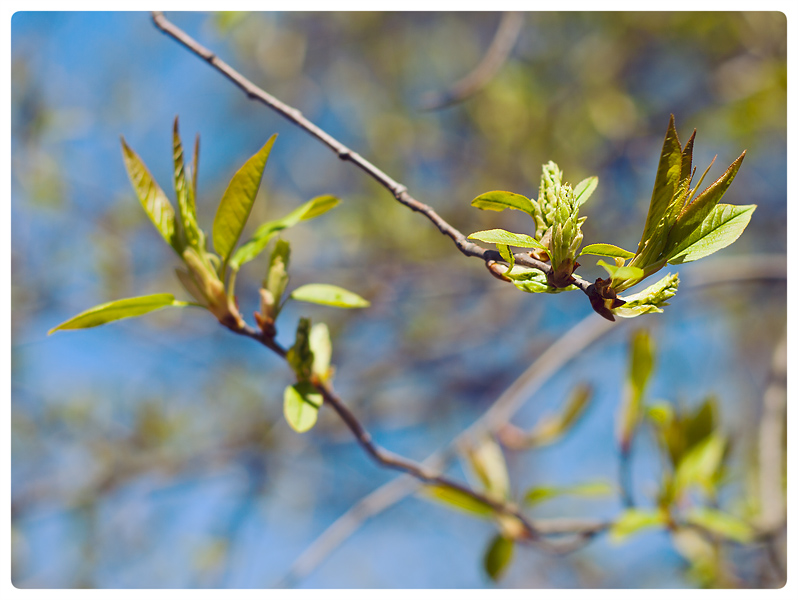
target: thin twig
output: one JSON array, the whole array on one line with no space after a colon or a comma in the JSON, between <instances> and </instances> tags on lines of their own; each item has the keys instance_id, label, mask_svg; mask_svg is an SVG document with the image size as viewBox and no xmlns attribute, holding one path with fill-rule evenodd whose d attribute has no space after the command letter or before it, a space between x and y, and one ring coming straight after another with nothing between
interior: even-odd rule
<instances>
[{"instance_id":1,"label":"thin twig","mask_svg":"<svg viewBox=\"0 0 798 600\"><path fill-rule=\"evenodd\" d=\"M428 92L421 99L420 106L421 110L437 110L462 101L472 96L482 89L499 71L506 61L516 43L522 28L524 17L522 12L509 11L503 14L495 35L485 55L476 68L452 85L446 90L438 92Z\"/></svg>"}]
</instances>

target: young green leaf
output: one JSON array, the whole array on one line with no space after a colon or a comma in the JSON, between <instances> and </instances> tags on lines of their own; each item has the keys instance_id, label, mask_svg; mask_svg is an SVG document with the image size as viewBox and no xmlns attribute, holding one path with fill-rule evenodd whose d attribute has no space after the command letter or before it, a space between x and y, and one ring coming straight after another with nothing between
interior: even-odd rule
<instances>
[{"instance_id":1,"label":"young green leaf","mask_svg":"<svg viewBox=\"0 0 798 600\"><path fill-rule=\"evenodd\" d=\"M513 269L515 265L515 260L514 255L508 246L504 244L497 244L497 248L501 256L508 264L509 268L506 274L509 274Z\"/></svg>"},{"instance_id":2,"label":"young green leaf","mask_svg":"<svg viewBox=\"0 0 798 600\"><path fill-rule=\"evenodd\" d=\"M618 267L617 265L611 265L601 260L596 263L603 267L611 277L613 289L619 292L632 286L642 280L645 275L643 270L637 267L629 266Z\"/></svg>"},{"instance_id":3,"label":"young green leaf","mask_svg":"<svg viewBox=\"0 0 798 600\"><path fill-rule=\"evenodd\" d=\"M354 293L337 286L326 284L306 284L294 290L290 295L291 299L343 308L359 308L371 306L368 301Z\"/></svg>"},{"instance_id":4,"label":"young green leaf","mask_svg":"<svg viewBox=\"0 0 798 600\"><path fill-rule=\"evenodd\" d=\"M259 226L252 238L238 248L230 260L230 267L237 271L241 266L257 257L264 249L275 234L284 229L291 227L299 222L320 216L338 205L340 201L336 196L324 195L312 199L278 220L266 222Z\"/></svg>"},{"instance_id":5,"label":"young green leaf","mask_svg":"<svg viewBox=\"0 0 798 600\"><path fill-rule=\"evenodd\" d=\"M314 426L317 420L319 409L323 402L323 397L310 382L301 382L284 388L284 416L289 425L296 431L300 433L306 432Z\"/></svg>"},{"instance_id":6,"label":"young green leaf","mask_svg":"<svg viewBox=\"0 0 798 600\"><path fill-rule=\"evenodd\" d=\"M184 154L178 128L178 117L174 120L173 133L174 186L176 193L182 231L186 243L199 250L203 247L200 241L201 234L197 225L194 191L188 182L184 161Z\"/></svg>"},{"instance_id":7,"label":"young green leaf","mask_svg":"<svg viewBox=\"0 0 798 600\"><path fill-rule=\"evenodd\" d=\"M632 508L624 511L611 527L609 531L610 539L615 542L620 542L632 535L638 533L643 530L663 526L667 523L667 517L665 513L659 510L645 510Z\"/></svg>"},{"instance_id":8,"label":"young green leaf","mask_svg":"<svg viewBox=\"0 0 798 600\"><path fill-rule=\"evenodd\" d=\"M727 443L725 437L720 433L716 431L685 453L677 467L674 478L675 493L677 497L688 488L695 485L699 486L711 495L714 495L716 480L724 455Z\"/></svg>"},{"instance_id":9,"label":"young green leaf","mask_svg":"<svg viewBox=\"0 0 798 600\"><path fill-rule=\"evenodd\" d=\"M589 255L611 257L616 257L626 259L630 259L636 255L632 252L628 251L614 245L605 243L589 244L581 249L579 255Z\"/></svg>"},{"instance_id":10,"label":"young green leaf","mask_svg":"<svg viewBox=\"0 0 798 600\"><path fill-rule=\"evenodd\" d=\"M500 447L492 437L484 437L473 446L466 449L465 453L469 465L479 479L487 493L499 500L509 499L510 489L510 481L504 456Z\"/></svg>"},{"instance_id":11,"label":"young green leaf","mask_svg":"<svg viewBox=\"0 0 798 600\"><path fill-rule=\"evenodd\" d=\"M613 487L606 482L602 481L596 481L564 487L542 486L528 489L524 497L525 504L534 505L564 495L571 495L587 497L593 497L607 495L613 493Z\"/></svg>"},{"instance_id":12,"label":"young green leaf","mask_svg":"<svg viewBox=\"0 0 798 600\"><path fill-rule=\"evenodd\" d=\"M483 194L472 200L471 205L480 209L485 210L502 211L509 208L525 212L533 216L534 210L532 202L526 197L519 194L503 191L492 191Z\"/></svg>"},{"instance_id":13,"label":"young green leaf","mask_svg":"<svg viewBox=\"0 0 798 600\"><path fill-rule=\"evenodd\" d=\"M485 570L489 577L494 581L498 581L504 573L511 562L514 544L513 540L497 534L493 539L486 552L483 561Z\"/></svg>"},{"instance_id":14,"label":"young green leaf","mask_svg":"<svg viewBox=\"0 0 798 600\"><path fill-rule=\"evenodd\" d=\"M678 289L679 283L678 274L668 274L660 280L638 293L622 298L626 302L623 306L613 309L613 314L623 318L632 318L642 314L663 312L661 307L669 305L667 300L674 296Z\"/></svg>"},{"instance_id":15,"label":"young green leaf","mask_svg":"<svg viewBox=\"0 0 798 600\"><path fill-rule=\"evenodd\" d=\"M298 320L294 345L286 352L286 359L289 364L296 374L297 380L301 383L310 380L312 372L312 367L314 359L313 353L310 347L310 335L311 323L309 319L303 317Z\"/></svg>"},{"instance_id":16,"label":"young green leaf","mask_svg":"<svg viewBox=\"0 0 798 600\"><path fill-rule=\"evenodd\" d=\"M509 272L505 273L512 281L516 288L522 291L530 293L559 293L579 289L573 285L562 288L555 288L549 285L545 274L539 270L531 268L518 266L516 265L512 273Z\"/></svg>"},{"instance_id":17,"label":"young green leaf","mask_svg":"<svg viewBox=\"0 0 798 600\"><path fill-rule=\"evenodd\" d=\"M176 233L175 216L174 209L163 191L155 181L139 156L130 148L122 136L123 158L129 178L143 208L157 230L167 242L178 254L182 253L183 248Z\"/></svg>"},{"instance_id":18,"label":"young green leaf","mask_svg":"<svg viewBox=\"0 0 798 600\"><path fill-rule=\"evenodd\" d=\"M711 185L688 205L683 208L671 230L668 240L668 247L673 248L681 245L683 239L689 236L695 230L700 227L708 216L718 204L736 176L746 153L744 151L730 166L719 179Z\"/></svg>"},{"instance_id":19,"label":"young green leaf","mask_svg":"<svg viewBox=\"0 0 798 600\"><path fill-rule=\"evenodd\" d=\"M48 336L58 330L92 328L113 321L138 316L170 306L186 306L190 303L175 300L173 294L156 294L118 300L96 306L83 312L53 328L48 332Z\"/></svg>"},{"instance_id":20,"label":"young green leaf","mask_svg":"<svg viewBox=\"0 0 798 600\"><path fill-rule=\"evenodd\" d=\"M323 381L329 380L331 374L331 365L332 345L329 330L326 324L322 323L317 323L311 327L309 338L309 343L310 349L313 354L313 359L311 371Z\"/></svg>"},{"instance_id":21,"label":"young green leaf","mask_svg":"<svg viewBox=\"0 0 798 600\"><path fill-rule=\"evenodd\" d=\"M573 389L563 409L556 414L543 416L529 434L527 441L529 447L540 447L553 443L562 437L579 419L583 415L590 403L593 395L592 387L583 383Z\"/></svg>"},{"instance_id":22,"label":"young green leaf","mask_svg":"<svg viewBox=\"0 0 798 600\"><path fill-rule=\"evenodd\" d=\"M462 511L483 517L491 517L494 513L494 508L489 504L481 501L465 493L455 489L443 486L433 485L423 487L420 491L421 496L447 505Z\"/></svg>"},{"instance_id":23,"label":"young green leaf","mask_svg":"<svg viewBox=\"0 0 798 600\"><path fill-rule=\"evenodd\" d=\"M573 190L574 200L578 206L582 205L588 200L595 190L599 182L599 178L596 175L585 179L578 183Z\"/></svg>"},{"instance_id":24,"label":"young green leaf","mask_svg":"<svg viewBox=\"0 0 798 600\"><path fill-rule=\"evenodd\" d=\"M687 522L698 526L729 539L744 544L749 543L753 540L755 533L754 529L744 521L732 515L719 510L707 507L696 507L688 512L686 516Z\"/></svg>"},{"instance_id":25,"label":"young green leaf","mask_svg":"<svg viewBox=\"0 0 798 600\"><path fill-rule=\"evenodd\" d=\"M242 232L250 212L260 185L265 165L276 136L275 133L258 152L245 162L243 166L235 173L221 199L213 224L213 241L214 247L224 263L226 263Z\"/></svg>"},{"instance_id":26,"label":"young green leaf","mask_svg":"<svg viewBox=\"0 0 798 600\"><path fill-rule=\"evenodd\" d=\"M468 236L469 239L474 239L488 243L501 244L517 247L526 248L535 248L547 250L547 247L533 237L523 234L517 234L500 229L492 229L473 233Z\"/></svg>"},{"instance_id":27,"label":"young green leaf","mask_svg":"<svg viewBox=\"0 0 798 600\"><path fill-rule=\"evenodd\" d=\"M287 271L290 260L290 245L287 241L279 239L276 243L271 255L269 269L266 277L263 282L262 287L270 292L277 308L281 302L289 280L289 276ZM280 309L276 309L272 317L276 318Z\"/></svg>"},{"instance_id":28,"label":"young green leaf","mask_svg":"<svg viewBox=\"0 0 798 600\"><path fill-rule=\"evenodd\" d=\"M676 246L667 261L672 264L679 264L696 260L712 254L736 241L747 226L757 205L737 205L718 204L698 227Z\"/></svg>"},{"instance_id":29,"label":"young green leaf","mask_svg":"<svg viewBox=\"0 0 798 600\"><path fill-rule=\"evenodd\" d=\"M674 117L671 115L660 157L653 191L643 233L638 248L639 254L647 240L651 238L676 193L680 181L682 158L682 150L674 124Z\"/></svg>"}]
</instances>

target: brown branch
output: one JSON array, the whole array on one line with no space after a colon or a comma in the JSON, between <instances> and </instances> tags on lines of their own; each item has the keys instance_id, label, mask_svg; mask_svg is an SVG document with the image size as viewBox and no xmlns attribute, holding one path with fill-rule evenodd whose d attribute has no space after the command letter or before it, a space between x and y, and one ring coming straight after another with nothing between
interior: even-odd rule
<instances>
[{"instance_id":1,"label":"brown branch","mask_svg":"<svg viewBox=\"0 0 798 600\"><path fill-rule=\"evenodd\" d=\"M438 92L428 92L421 98L421 110L437 110L462 101L472 96L482 89L498 72L507 60L517 40L522 28L524 17L522 12L509 11L503 14L495 35L485 55L476 68L452 85L446 90Z\"/></svg>"}]
</instances>

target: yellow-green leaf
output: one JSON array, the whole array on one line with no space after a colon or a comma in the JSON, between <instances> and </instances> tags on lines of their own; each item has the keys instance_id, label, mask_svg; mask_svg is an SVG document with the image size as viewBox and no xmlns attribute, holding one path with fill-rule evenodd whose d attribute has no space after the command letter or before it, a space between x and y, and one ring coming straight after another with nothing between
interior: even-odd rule
<instances>
[{"instance_id":1,"label":"yellow-green leaf","mask_svg":"<svg viewBox=\"0 0 798 600\"><path fill-rule=\"evenodd\" d=\"M477 441L474 446L468 447L465 453L470 466L481 482L488 494L492 497L502 500L509 498L510 490L510 481L505 459L501 448L492 437L484 437Z\"/></svg>"},{"instance_id":2,"label":"yellow-green leaf","mask_svg":"<svg viewBox=\"0 0 798 600\"><path fill-rule=\"evenodd\" d=\"M175 217L174 209L163 191L158 185L139 156L130 148L122 136L121 140L124 162L130 180L138 198L146 213L157 230L166 241L178 254L182 254L182 247L176 234Z\"/></svg>"},{"instance_id":3,"label":"yellow-green leaf","mask_svg":"<svg viewBox=\"0 0 798 600\"><path fill-rule=\"evenodd\" d=\"M492 229L472 233L467 238L474 239L488 243L501 244L517 247L530 248L535 248L547 250L547 247L531 236L524 234L518 234L499 229Z\"/></svg>"},{"instance_id":4,"label":"yellow-green leaf","mask_svg":"<svg viewBox=\"0 0 798 600\"><path fill-rule=\"evenodd\" d=\"M326 284L308 284L295 289L290 295L291 299L302 301L345 308L357 308L368 307L371 303L355 293L334 285Z\"/></svg>"},{"instance_id":5,"label":"yellow-green leaf","mask_svg":"<svg viewBox=\"0 0 798 600\"><path fill-rule=\"evenodd\" d=\"M626 250L614 245L605 243L589 244L581 250L579 255L588 255L612 257L617 257L627 259L634 257L634 253Z\"/></svg>"},{"instance_id":6,"label":"yellow-green leaf","mask_svg":"<svg viewBox=\"0 0 798 600\"><path fill-rule=\"evenodd\" d=\"M220 202L213 224L213 244L222 261L226 262L239 239L250 212L260 185L265 165L276 137L275 133L258 152L245 162L232 178Z\"/></svg>"},{"instance_id":7,"label":"yellow-green leaf","mask_svg":"<svg viewBox=\"0 0 798 600\"><path fill-rule=\"evenodd\" d=\"M175 300L173 294L155 294L151 295L118 300L96 306L75 316L50 330L48 335L58 330L77 329L82 329L94 327L113 321L138 316L170 306L186 306L190 303Z\"/></svg>"},{"instance_id":8,"label":"yellow-green leaf","mask_svg":"<svg viewBox=\"0 0 798 600\"><path fill-rule=\"evenodd\" d=\"M309 345L310 349L313 354L312 371L317 376L323 381L329 379L331 371L330 364L331 364L332 346L329 330L326 324L322 323L317 323L311 327L309 338Z\"/></svg>"},{"instance_id":9,"label":"yellow-green leaf","mask_svg":"<svg viewBox=\"0 0 798 600\"><path fill-rule=\"evenodd\" d=\"M554 498L565 495L569 495L589 497L608 495L613 492L613 487L606 482L602 481L595 481L565 487L543 486L534 487L527 490L524 497L524 501L529 505L535 505Z\"/></svg>"},{"instance_id":10,"label":"yellow-green leaf","mask_svg":"<svg viewBox=\"0 0 798 600\"><path fill-rule=\"evenodd\" d=\"M483 517L489 517L493 515L494 511L492 506L458 490L443 486L430 485L423 487L420 491L421 496L447 505L456 509Z\"/></svg>"},{"instance_id":11,"label":"yellow-green leaf","mask_svg":"<svg viewBox=\"0 0 798 600\"><path fill-rule=\"evenodd\" d=\"M672 252L668 262L672 264L678 264L694 261L712 254L736 241L747 226L757 205L744 205L740 206L724 204L717 204L706 218L686 239L682 240Z\"/></svg>"},{"instance_id":12,"label":"yellow-green leaf","mask_svg":"<svg viewBox=\"0 0 798 600\"><path fill-rule=\"evenodd\" d=\"M615 542L620 542L632 535L646 529L664 526L667 521L666 514L658 509L645 510L632 508L624 511L611 527L609 531L610 539Z\"/></svg>"},{"instance_id":13,"label":"yellow-green leaf","mask_svg":"<svg viewBox=\"0 0 798 600\"><path fill-rule=\"evenodd\" d=\"M580 206L586 202L596 189L600 179L596 176L591 176L579 182L573 190L574 201Z\"/></svg>"},{"instance_id":14,"label":"yellow-green leaf","mask_svg":"<svg viewBox=\"0 0 798 600\"><path fill-rule=\"evenodd\" d=\"M302 382L285 388L284 395L284 415L287 422L295 431L302 433L311 429L316 423L319 409L324 401L322 396L309 382Z\"/></svg>"},{"instance_id":15,"label":"yellow-green leaf","mask_svg":"<svg viewBox=\"0 0 798 600\"><path fill-rule=\"evenodd\" d=\"M534 210L532 202L526 197L522 195L505 191L492 191L480 195L471 201L471 205L480 209L485 210L502 211L509 208L522 211L530 215L534 215Z\"/></svg>"},{"instance_id":16,"label":"yellow-green leaf","mask_svg":"<svg viewBox=\"0 0 798 600\"><path fill-rule=\"evenodd\" d=\"M732 515L716 509L705 507L698 507L688 512L686 516L687 521L719 535L740 543L747 543L751 542L755 534L754 529L746 522Z\"/></svg>"},{"instance_id":17,"label":"yellow-green leaf","mask_svg":"<svg viewBox=\"0 0 798 600\"><path fill-rule=\"evenodd\" d=\"M623 402L618 419L618 434L619 442L623 451L627 451L635 431L640 421L642 414L644 392L653 369L654 351L653 342L647 331L639 330L632 335L629 366Z\"/></svg>"},{"instance_id":18,"label":"yellow-green leaf","mask_svg":"<svg viewBox=\"0 0 798 600\"><path fill-rule=\"evenodd\" d=\"M181 219L182 231L186 243L199 250L202 246L200 242L201 236L197 222L194 194L193 188L189 185L184 162L184 154L178 128L178 118L174 121L173 134L174 185L176 193L178 208Z\"/></svg>"},{"instance_id":19,"label":"yellow-green leaf","mask_svg":"<svg viewBox=\"0 0 798 600\"><path fill-rule=\"evenodd\" d=\"M674 478L675 493L678 496L688 488L694 485L699 486L709 493L714 494L716 478L722 463L726 447L726 439L722 434L715 431L684 454L677 467Z\"/></svg>"},{"instance_id":20,"label":"yellow-green leaf","mask_svg":"<svg viewBox=\"0 0 798 600\"><path fill-rule=\"evenodd\" d=\"M484 557L483 564L486 572L493 581L498 581L505 572L511 561L513 552L514 544L513 540L497 534L489 545Z\"/></svg>"}]
</instances>

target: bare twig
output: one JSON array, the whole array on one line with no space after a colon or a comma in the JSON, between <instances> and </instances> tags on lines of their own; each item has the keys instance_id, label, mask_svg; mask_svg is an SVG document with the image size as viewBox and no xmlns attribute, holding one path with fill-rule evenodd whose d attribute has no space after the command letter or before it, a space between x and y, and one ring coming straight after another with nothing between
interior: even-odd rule
<instances>
[{"instance_id":1,"label":"bare twig","mask_svg":"<svg viewBox=\"0 0 798 600\"><path fill-rule=\"evenodd\" d=\"M517 40L522 28L524 17L522 12L509 11L503 14L495 35L484 57L475 69L452 85L446 90L438 92L428 92L421 99L420 106L421 110L437 110L462 101L472 96L482 89L498 72L507 60Z\"/></svg>"}]
</instances>

